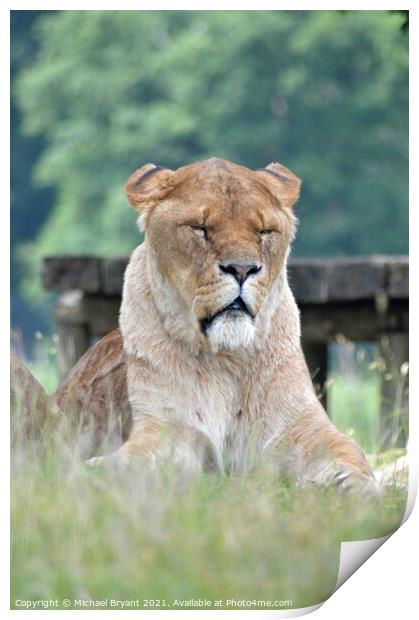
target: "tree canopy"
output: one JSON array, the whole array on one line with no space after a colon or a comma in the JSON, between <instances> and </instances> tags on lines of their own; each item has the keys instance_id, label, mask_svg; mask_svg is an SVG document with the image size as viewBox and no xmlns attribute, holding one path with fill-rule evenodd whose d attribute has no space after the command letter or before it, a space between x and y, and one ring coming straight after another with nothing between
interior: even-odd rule
<instances>
[{"instance_id":1,"label":"tree canopy","mask_svg":"<svg viewBox=\"0 0 419 620\"><path fill-rule=\"evenodd\" d=\"M36 241L22 246L20 254L28 264L39 266L40 256L62 252L119 254L130 252L141 239L135 225L135 214L127 207L122 185L131 172L148 161L174 168L206 157L219 156L256 169L276 160L292 169L303 181L302 196L296 210L301 226L293 251L299 255L402 253L407 252L408 201L408 36L402 31L403 15L380 11L59 11L43 15L34 23L37 52L20 72L14 87L26 134L42 138L44 146L35 170L34 182L54 188L54 205Z\"/></svg>"}]
</instances>

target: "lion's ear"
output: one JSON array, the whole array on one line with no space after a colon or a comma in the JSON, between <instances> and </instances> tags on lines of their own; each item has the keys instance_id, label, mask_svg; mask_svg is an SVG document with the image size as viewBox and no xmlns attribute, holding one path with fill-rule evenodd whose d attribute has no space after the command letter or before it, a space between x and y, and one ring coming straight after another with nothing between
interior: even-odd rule
<instances>
[{"instance_id":1,"label":"lion's ear","mask_svg":"<svg viewBox=\"0 0 419 620\"><path fill-rule=\"evenodd\" d=\"M173 188L175 183L173 171L150 163L135 171L129 178L125 186L125 190L130 204L139 210L148 203L163 199Z\"/></svg>"},{"instance_id":2,"label":"lion's ear","mask_svg":"<svg viewBox=\"0 0 419 620\"><path fill-rule=\"evenodd\" d=\"M257 174L263 175L265 183L269 186L270 192L279 199L281 205L287 208L291 208L298 199L300 193L301 181L297 176L284 166L278 163L271 163L266 167L257 171Z\"/></svg>"}]
</instances>

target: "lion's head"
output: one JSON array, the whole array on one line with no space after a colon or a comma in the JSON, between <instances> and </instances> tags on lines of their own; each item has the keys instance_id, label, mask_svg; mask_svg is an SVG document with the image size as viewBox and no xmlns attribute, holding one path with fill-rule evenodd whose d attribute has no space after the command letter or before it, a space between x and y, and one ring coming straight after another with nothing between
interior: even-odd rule
<instances>
[{"instance_id":1,"label":"lion's head","mask_svg":"<svg viewBox=\"0 0 419 620\"><path fill-rule=\"evenodd\" d=\"M276 162L256 172L227 161L214 158L180 168L174 171L148 164L131 175L126 185L126 192L130 202L141 214L140 222L146 234L146 243L151 251L159 276L167 291L167 301L171 311L189 314L192 329L215 350L245 348L253 341L258 322L265 306L273 303L273 292L280 288L289 246L294 232L294 218L291 207L299 196L300 181L293 173Z\"/></svg>"}]
</instances>

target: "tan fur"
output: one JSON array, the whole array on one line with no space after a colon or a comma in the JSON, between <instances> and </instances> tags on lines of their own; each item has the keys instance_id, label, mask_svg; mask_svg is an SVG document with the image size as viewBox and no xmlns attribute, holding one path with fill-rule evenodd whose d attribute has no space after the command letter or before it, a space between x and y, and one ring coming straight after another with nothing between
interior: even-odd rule
<instances>
[{"instance_id":1,"label":"tan fur","mask_svg":"<svg viewBox=\"0 0 419 620\"><path fill-rule=\"evenodd\" d=\"M127 371L125 355L120 330L116 329L104 337L81 357L54 395L54 401L70 420L72 428L78 428L81 432L81 441L78 442L81 453L86 458L98 453L106 445L115 449L130 436L132 415L128 400L126 375Z\"/></svg>"},{"instance_id":2,"label":"tan fur","mask_svg":"<svg viewBox=\"0 0 419 620\"><path fill-rule=\"evenodd\" d=\"M119 451L120 455L141 456L155 463L167 455L190 469L205 467L237 473L260 464L269 463L280 474L290 475L302 482L374 485L372 473L359 447L334 427L316 398L301 348L299 313L287 281L286 264L295 224L292 206L298 197L300 183L293 173L277 163L256 172L221 159L211 159L171 171L149 164L133 174L126 185L127 197L140 214L140 225L145 229L145 242L133 252L125 277L120 323L127 363L128 394L133 414L133 430L130 438ZM206 329L207 321L240 295L252 317L238 311L220 314ZM241 285L231 271L231 263L241 272L250 274Z\"/></svg>"},{"instance_id":3,"label":"tan fur","mask_svg":"<svg viewBox=\"0 0 419 620\"><path fill-rule=\"evenodd\" d=\"M63 418L63 413L54 401L48 395L30 372L16 356L12 353L10 363L11 444L18 446L22 439L30 439L41 440L44 436L58 428Z\"/></svg>"}]
</instances>

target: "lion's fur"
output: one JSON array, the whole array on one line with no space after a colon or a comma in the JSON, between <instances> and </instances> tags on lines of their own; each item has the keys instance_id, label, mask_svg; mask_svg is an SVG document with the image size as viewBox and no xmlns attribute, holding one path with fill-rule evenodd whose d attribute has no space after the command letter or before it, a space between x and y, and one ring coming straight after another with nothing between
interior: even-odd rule
<instances>
[{"instance_id":1,"label":"lion's fur","mask_svg":"<svg viewBox=\"0 0 419 620\"><path fill-rule=\"evenodd\" d=\"M133 174L125 185L129 201L140 212L140 224L145 231L145 241L133 252L125 277L120 323L127 358L129 398L133 414L133 429L130 439L120 449L119 454L143 456L155 461L169 453L175 461L192 468L206 467L241 473L247 465L251 454L260 462L267 461L280 473L288 473L301 480L325 481L372 480L372 473L359 447L334 427L316 397L301 348L299 312L287 281L286 264L295 224L292 206L298 197L300 182L288 169L276 163L256 172L223 160L211 159L172 171L148 165ZM242 313L222 313L205 331L203 323L233 301L240 294L254 319ZM241 286L225 267L231 264L255 266L252 273Z\"/></svg>"},{"instance_id":2,"label":"lion's fur","mask_svg":"<svg viewBox=\"0 0 419 620\"><path fill-rule=\"evenodd\" d=\"M11 421L11 445L18 445L22 439L30 439L41 440L45 429L47 430L46 436L60 425L64 414L57 404L48 395L36 379L18 357L12 352L10 362L10 399Z\"/></svg>"},{"instance_id":3,"label":"lion's fur","mask_svg":"<svg viewBox=\"0 0 419 620\"><path fill-rule=\"evenodd\" d=\"M82 455L86 457L95 455L105 447L108 449L117 448L124 441L128 439L132 424L131 409L128 400L126 355L123 349L123 343L120 330L115 329L104 337L81 357L52 397L57 405L81 432L78 447Z\"/></svg>"}]
</instances>

